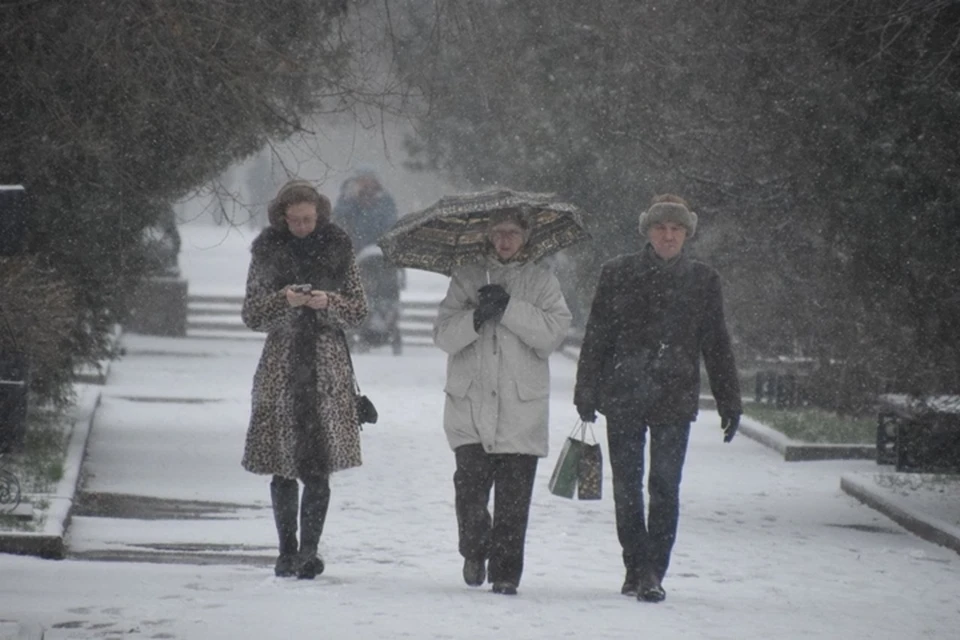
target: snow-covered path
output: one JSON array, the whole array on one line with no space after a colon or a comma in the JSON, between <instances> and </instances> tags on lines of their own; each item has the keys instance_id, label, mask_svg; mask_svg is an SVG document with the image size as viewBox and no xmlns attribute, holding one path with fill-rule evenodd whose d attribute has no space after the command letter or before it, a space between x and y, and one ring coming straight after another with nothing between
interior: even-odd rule
<instances>
[{"instance_id":1,"label":"snow-covered path","mask_svg":"<svg viewBox=\"0 0 960 640\"><path fill-rule=\"evenodd\" d=\"M641 604L618 595L621 573L607 472L604 501L590 503L567 501L549 494L546 484L555 456L575 417L570 401L575 365L560 355L553 358L552 453L539 469L528 542L527 566L519 598L511 599L467 587L460 580L452 496L453 459L440 428L444 358L433 349L410 349L403 357L373 352L356 357L361 384L381 410L381 422L364 430L365 467L335 476L333 504L322 546L329 570L314 583L275 579L269 567L234 563L205 566L0 558L0 618L12 616L68 626L48 631L47 639L107 637L123 628L125 637L228 638L280 638L299 634L327 638L549 638L567 637L760 638L950 638L955 633L960 591L960 559L951 552L919 540L838 491L838 473L871 463L787 463L746 438L723 446L716 414L706 411L695 426L685 474L680 534L663 605ZM128 357L115 365L90 441L86 466L88 491L237 504L252 507L197 520L138 520L80 516L71 525L69 542L72 552L208 548L270 560L275 535L267 500L267 480L241 471L239 461L247 415L249 382L258 354L258 344L131 337L127 339Z\"/></svg>"}]
</instances>

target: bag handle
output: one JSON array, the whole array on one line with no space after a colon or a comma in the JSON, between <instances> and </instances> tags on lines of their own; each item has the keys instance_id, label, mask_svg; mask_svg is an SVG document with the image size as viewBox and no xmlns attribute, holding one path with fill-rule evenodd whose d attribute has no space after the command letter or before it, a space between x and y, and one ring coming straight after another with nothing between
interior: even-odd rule
<instances>
[{"instance_id":1,"label":"bag handle","mask_svg":"<svg viewBox=\"0 0 960 640\"><path fill-rule=\"evenodd\" d=\"M578 418L570 434L570 438L576 436L578 431L580 432L580 440L585 443L587 443L587 430L589 429L591 439L593 444L597 444L598 442L595 436L592 423L588 423Z\"/></svg>"}]
</instances>

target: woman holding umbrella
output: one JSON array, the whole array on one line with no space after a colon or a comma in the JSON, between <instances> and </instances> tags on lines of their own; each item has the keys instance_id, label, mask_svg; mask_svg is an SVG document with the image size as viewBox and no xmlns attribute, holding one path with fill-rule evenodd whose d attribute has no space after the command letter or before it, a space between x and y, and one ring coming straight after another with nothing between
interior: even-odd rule
<instances>
[{"instance_id":1,"label":"woman holding umbrella","mask_svg":"<svg viewBox=\"0 0 960 640\"><path fill-rule=\"evenodd\" d=\"M529 259L528 246L534 219L517 207L492 212L485 225L486 251L480 259L453 269L447 295L441 304L434 328L434 342L448 354L444 429L456 459L454 482L460 553L464 557L463 578L469 586L481 586L488 577L495 594L516 595L523 568L525 536L538 458L548 454L549 355L562 343L572 319L555 276ZM492 518L488 508L491 489L494 493L494 512Z\"/></svg>"}]
</instances>

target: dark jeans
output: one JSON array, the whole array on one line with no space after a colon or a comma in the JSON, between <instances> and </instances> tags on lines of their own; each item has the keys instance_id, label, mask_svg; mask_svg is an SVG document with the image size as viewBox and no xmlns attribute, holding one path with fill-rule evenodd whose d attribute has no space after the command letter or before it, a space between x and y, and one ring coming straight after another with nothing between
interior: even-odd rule
<instances>
[{"instance_id":1,"label":"dark jeans","mask_svg":"<svg viewBox=\"0 0 960 640\"><path fill-rule=\"evenodd\" d=\"M466 559L488 560L488 578L490 582L509 582L519 586L523 568L525 538L538 459L535 455L515 454L487 454L480 444L459 446L455 451L457 467L454 477L460 553ZM491 487L494 487L494 513L492 519L488 508Z\"/></svg>"},{"instance_id":2,"label":"dark jeans","mask_svg":"<svg viewBox=\"0 0 960 640\"><path fill-rule=\"evenodd\" d=\"M609 452L613 476L615 508L618 537L622 548L625 568L638 570L641 575L652 570L662 581L669 565L671 551L676 537L679 514L679 490L690 430L690 423L666 425L648 425L632 417L622 416L608 416L607 427ZM644 451L648 427L650 434L649 517L645 519L644 496Z\"/></svg>"}]
</instances>

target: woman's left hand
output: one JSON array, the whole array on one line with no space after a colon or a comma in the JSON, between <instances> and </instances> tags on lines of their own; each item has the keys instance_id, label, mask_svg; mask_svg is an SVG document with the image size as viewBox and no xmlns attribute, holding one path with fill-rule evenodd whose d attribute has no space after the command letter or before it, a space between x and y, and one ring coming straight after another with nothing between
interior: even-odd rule
<instances>
[{"instance_id":1,"label":"woman's left hand","mask_svg":"<svg viewBox=\"0 0 960 640\"><path fill-rule=\"evenodd\" d=\"M329 298L327 293L323 291L312 291L309 299L306 303L307 307L317 310L322 310L327 308L329 304Z\"/></svg>"}]
</instances>

